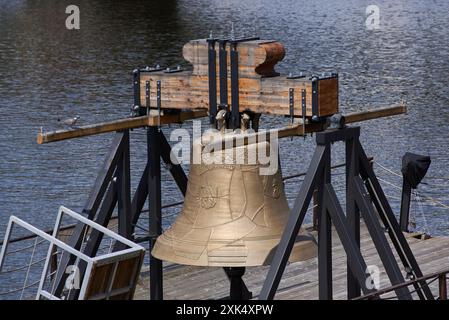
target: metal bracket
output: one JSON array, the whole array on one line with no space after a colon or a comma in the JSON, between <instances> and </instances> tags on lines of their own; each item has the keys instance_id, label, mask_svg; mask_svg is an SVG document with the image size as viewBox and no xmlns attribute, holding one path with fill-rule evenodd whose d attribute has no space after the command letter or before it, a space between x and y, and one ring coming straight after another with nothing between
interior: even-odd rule
<instances>
[{"instance_id":1,"label":"metal bracket","mask_svg":"<svg viewBox=\"0 0 449 320\"><path fill-rule=\"evenodd\" d=\"M240 124L239 101L239 85L238 68L239 68L238 64L238 60L237 41L231 41L230 61L231 65L231 95L231 129L235 129L239 128Z\"/></svg>"},{"instance_id":2,"label":"metal bracket","mask_svg":"<svg viewBox=\"0 0 449 320\"><path fill-rule=\"evenodd\" d=\"M304 89L303 88L301 92L302 94L302 111L303 129L303 134L304 140L306 137L306 111L307 113L306 104L306 90Z\"/></svg>"},{"instance_id":3,"label":"metal bracket","mask_svg":"<svg viewBox=\"0 0 449 320\"><path fill-rule=\"evenodd\" d=\"M147 72L149 73L154 72L158 72L163 70L165 69L158 64L155 65L150 67L151 66L147 66L144 68L138 70L141 72Z\"/></svg>"},{"instance_id":4,"label":"metal bracket","mask_svg":"<svg viewBox=\"0 0 449 320\"><path fill-rule=\"evenodd\" d=\"M147 111L147 115L150 115L150 104L151 106L150 97L150 81L146 81L145 86L145 94Z\"/></svg>"},{"instance_id":5,"label":"metal bracket","mask_svg":"<svg viewBox=\"0 0 449 320\"><path fill-rule=\"evenodd\" d=\"M327 121L328 129L341 129L345 127L345 118L342 114L338 113L333 115L332 116L327 118Z\"/></svg>"},{"instance_id":6,"label":"metal bracket","mask_svg":"<svg viewBox=\"0 0 449 320\"><path fill-rule=\"evenodd\" d=\"M291 124L293 124L294 120L294 88L289 88L289 112Z\"/></svg>"},{"instance_id":7,"label":"metal bracket","mask_svg":"<svg viewBox=\"0 0 449 320\"><path fill-rule=\"evenodd\" d=\"M312 81L312 119L313 121L317 121L319 116L318 115L318 85L319 77L315 76L313 76L309 79Z\"/></svg>"},{"instance_id":8,"label":"metal bracket","mask_svg":"<svg viewBox=\"0 0 449 320\"><path fill-rule=\"evenodd\" d=\"M134 117L143 115L145 111L141 106L140 99L140 71L139 69L135 69L134 71L133 69L133 91L134 101L133 106L131 110L131 116Z\"/></svg>"},{"instance_id":9,"label":"metal bracket","mask_svg":"<svg viewBox=\"0 0 449 320\"><path fill-rule=\"evenodd\" d=\"M225 39L221 39L223 40L219 40L219 77L220 99L220 104L222 105L226 105L228 104L228 100L227 73L227 53L226 46L227 40Z\"/></svg>"},{"instance_id":10,"label":"metal bracket","mask_svg":"<svg viewBox=\"0 0 449 320\"><path fill-rule=\"evenodd\" d=\"M159 79L157 82L157 102L158 120L158 130L160 133L161 129L161 123L160 119L161 113L161 82Z\"/></svg>"},{"instance_id":11,"label":"metal bracket","mask_svg":"<svg viewBox=\"0 0 449 320\"><path fill-rule=\"evenodd\" d=\"M215 44L218 39L212 38L207 39L208 45L208 77L209 83L208 81L209 91L209 117L211 126L216 127L216 119L215 119L217 111L217 95L216 72L216 55Z\"/></svg>"},{"instance_id":12,"label":"metal bracket","mask_svg":"<svg viewBox=\"0 0 449 320\"><path fill-rule=\"evenodd\" d=\"M253 37L243 37L234 39L230 39L229 42L232 44L234 44L242 42L253 41L260 40L260 37L256 37L257 36Z\"/></svg>"},{"instance_id":13,"label":"metal bracket","mask_svg":"<svg viewBox=\"0 0 449 320\"><path fill-rule=\"evenodd\" d=\"M301 72L297 75L293 75L295 74L289 73L289 75L285 78L288 79L299 79L307 77L304 73L303 75L303 72Z\"/></svg>"},{"instance_id":14,"label":"metal bracket","mask_svg":"<svg viewBox=\"0 0 449 320\"><path fill-rule=\"evenodd\" d=\"M179 65L175 68L169 68L169 67L164 70L164 73L173 73L182 72L184 69Z\"/></svg>"}]
</instances>

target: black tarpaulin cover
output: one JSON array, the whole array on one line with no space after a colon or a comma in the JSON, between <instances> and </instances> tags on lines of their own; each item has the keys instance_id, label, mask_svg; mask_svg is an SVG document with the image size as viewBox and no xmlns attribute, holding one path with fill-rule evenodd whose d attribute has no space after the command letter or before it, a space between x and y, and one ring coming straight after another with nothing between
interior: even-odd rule
<instances>
[{"instance_id":1,"label":"black tarpaulin cover","mask_svg":"<svg viewBox=\"0 0 449 320\"><path fill-rule=\"evenodd\" d=\"M407 152L406 152L402 159L402 169L401 169L404 179L410 184L411 188L416 189L418 185L426 174L429 167L431 163L431 160L429 156L424 156Z\"/></svg>"}]
</instances>

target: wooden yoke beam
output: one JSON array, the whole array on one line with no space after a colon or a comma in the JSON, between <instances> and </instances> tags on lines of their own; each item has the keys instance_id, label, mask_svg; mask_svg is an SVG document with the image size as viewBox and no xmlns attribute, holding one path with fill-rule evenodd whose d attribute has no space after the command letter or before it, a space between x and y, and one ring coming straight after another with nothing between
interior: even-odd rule
<instances>
[{"instance_id":1,"label":"wooden yoke beam","mask_svg":"<svg viewBox=\"0 0 449 320\"><path fill-rule=\"evenodd\" d=\"M297 124L291 125L281 128L274 129L263 132L259 132L241 135L233 135L229 137L225 137L222 139L218 139L206 145L208 150L226 149L227 148L255 143L261 139L263 140L270 141L270 135L274 133L277 134L277 138L282 138L296 136L302 136L309 133L324 131L327 127L327 123L309 123L311 124L306 124L304 129L303 124ZM391 116L403 114L407 113L407 107L404 105L398 105L396 106L392 106L365 111L357 112L343 115L345 119L345 124L371 120Z\"/></svg>"},{"instance_id":2,"label":"wooden yoke beam","mask_svg":"<svg viewBox=\"0 0 449 320\"><path fill-rule=\"evenodd\" d=\"M64 140L88 136L105 133L150 126L155 126L182 122L191 119L199 118L207 116L207 110L190 110L188 111L182 111L177 114L160 115L160 124L158 116L146 116L123 119L115 120L113 121L78 127L67 130L61 130L44 133L39 131L37 138L37 143L42 144Z\"/></svg>"},{"instance_id":3,"label":"wooden yoke beam","mask_svg":"<svg viewBox=\"0 0 449 320\"><path fill-rule=\"evenodd\" d=\"M274 70L274 66L285 57L285 48L280 42L271 40L252 40L243 42L237 44L238 58L238 102L240 112L250 111L255 113L303 117L303 108L307 117L326 117L338 112L338 75L334 73L326 73L317 75L303 74L281 75ZM162 108L183 109L209 109L209 82L208 65L209 47L205 38L188 42L183 48L183 57L192 64L193 70L162 70L158 71L142 69L140 73L140 106L155 108L157 104L157 83L160 82L161 92L160 96ZM216 93L221 100L230 102L232 109L230 70L230 43L226 44L227 73L227 92L220 92L219 86ZM219 54L216 58L216 83L220 82Z\"/></svg>"}]
</instances>

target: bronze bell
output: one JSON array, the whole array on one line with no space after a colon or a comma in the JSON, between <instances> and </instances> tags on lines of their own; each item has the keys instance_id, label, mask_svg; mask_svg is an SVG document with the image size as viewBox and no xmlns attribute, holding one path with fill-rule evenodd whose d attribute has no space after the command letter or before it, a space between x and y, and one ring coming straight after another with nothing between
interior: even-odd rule
<instances>
[{"instance_id":1,"label":"bronze bell","mask_svg":"<svg viewBox=\"0 0 449 320\"><path fill-rule=\"evenodd\" d=\"M271 175L259 175L260 164L238 164L228 158L225 164L192 164L190 168L187 192L182 210L171 227L158 238L152 251L152 255L159 259L187 265L204 266L231 267L257 266L270 264L288 218L289 212L280 169ZM305 260L316 256L316 244L313 237L306 235L301 229L298 239L290 257L290 261ZM262 147L260 143L234 148L234 151L242 151L246 153L252 148ZM219 156L225 158L224 151Z\"/></svg>"}]
</instances>

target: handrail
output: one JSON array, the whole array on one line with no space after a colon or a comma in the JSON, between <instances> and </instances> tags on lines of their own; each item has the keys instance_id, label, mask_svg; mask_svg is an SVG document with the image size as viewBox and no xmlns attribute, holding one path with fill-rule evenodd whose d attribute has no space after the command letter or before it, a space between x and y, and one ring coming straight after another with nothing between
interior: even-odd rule
<instances>
[{"instance_id":1,"label":"handrail","mask_svg":"<svg viewBox=\"0 0 449 320\"><path fill-rule=\"evenodd\" d=\"M435 272L425 276L402 283L378 290L375 292L367 294L357 297L351 300L361 300L380 299L380 295L388 293L400 288L407 287L414 284L420 283L420 282L432 279L432 280L438 278L439 280L439 298L442 300L447 300L447 294L446 275L449 274L449 268L441 271Z\"/></svg>"}]
</instances>

